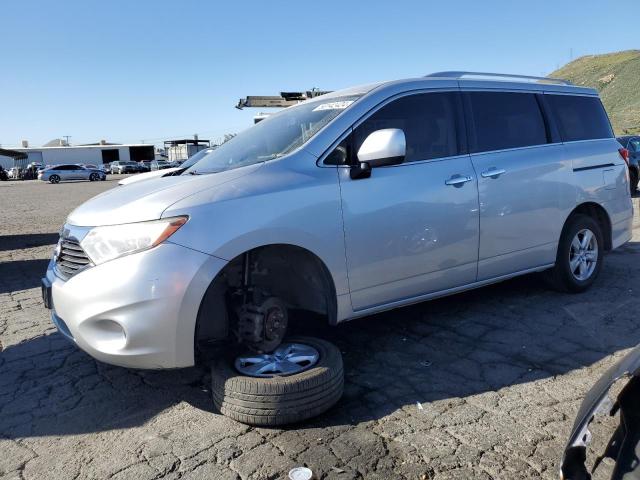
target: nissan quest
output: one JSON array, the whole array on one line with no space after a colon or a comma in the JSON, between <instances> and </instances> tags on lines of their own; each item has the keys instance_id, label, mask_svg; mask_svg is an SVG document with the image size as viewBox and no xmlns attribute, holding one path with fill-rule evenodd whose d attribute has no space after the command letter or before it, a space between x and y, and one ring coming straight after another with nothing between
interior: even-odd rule
<instances>
[{"instance_id":1,"label":"nissan quest","mask_svg":"<svg viewBox=\"0 0 640 480\"><path fill-rule=\"evenodd\" d=\"M131 368L158 369L190 367L213 350L212 389L214 403L221 412L247 424L275 425L303 420L325 411L341 398L344 380L341 352L325 339L289 336L291 311L314 312L308 318L334 325L348 320L540 271L552 287L565 292L583 292L592 285L603 267L604 254L630 240L632 218L627 151L617 142L597 91L556 79L467 72L442 72L423 77L357 87L326 94L285 109L255 125L210 152L183 172L114 188L87 201L68 216L42 284L44 302L58 331L99 361Z\"/></svg>"}]
</instances>

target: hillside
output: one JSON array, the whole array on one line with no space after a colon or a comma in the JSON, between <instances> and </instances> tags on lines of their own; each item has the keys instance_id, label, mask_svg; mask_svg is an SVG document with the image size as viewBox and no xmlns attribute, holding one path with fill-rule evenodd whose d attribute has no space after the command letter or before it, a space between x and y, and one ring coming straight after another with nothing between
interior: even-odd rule
<instances>
[{"instance_id":1,"label":"hillside","mask_svg":"<svg viewBox=\"0 0 640 480\"><path fill-rule=\"evenodd\" d=\"M571 62L548 76L566 79L577 85L593 87L599 91L604 104L610 117L615 131L617 135L631 133L635 134L640 133L640 50L630 50L610 54L583 56Z\"/></svg>"}]
</instances>

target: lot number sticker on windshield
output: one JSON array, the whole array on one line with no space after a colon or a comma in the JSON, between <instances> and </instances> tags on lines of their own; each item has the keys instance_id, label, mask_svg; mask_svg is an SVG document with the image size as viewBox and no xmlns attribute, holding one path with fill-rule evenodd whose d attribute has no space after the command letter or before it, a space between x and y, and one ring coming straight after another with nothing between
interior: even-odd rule
<instances>
[{"instance_id":1,"label":"lot number sticker on windshield","mask_svg":"<svg viewBox=\"0 0 640 480\"><path fill-rule=\"evenodd\" d=\"M313 111L332 110L341 110L345 109L354 102L352 100L345 101L341 101L333 102L322 104L317 107L313 109Z\"/></svg>"}]
</instances>

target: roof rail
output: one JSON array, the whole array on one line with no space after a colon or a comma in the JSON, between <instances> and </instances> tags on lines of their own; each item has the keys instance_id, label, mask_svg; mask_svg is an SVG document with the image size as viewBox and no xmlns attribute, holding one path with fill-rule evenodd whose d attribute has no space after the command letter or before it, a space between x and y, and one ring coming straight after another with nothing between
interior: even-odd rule
<instances>
[{"instance_id":1,"label":"roof rail","mask_svg":"<svg viewBox=\"0 0 640 480\"><path fill-rule=\"evenodd\" d=\"M474 77L479 78L485 77L523 80L535 83L543 83L565 85L571 86L574 84L569 81L562 79L546 77L529 76L523 75L478 72L456 71L445 71L429 74L424 77L455 78L455 79L470 78Z\"/></svg>"}]
</instances>

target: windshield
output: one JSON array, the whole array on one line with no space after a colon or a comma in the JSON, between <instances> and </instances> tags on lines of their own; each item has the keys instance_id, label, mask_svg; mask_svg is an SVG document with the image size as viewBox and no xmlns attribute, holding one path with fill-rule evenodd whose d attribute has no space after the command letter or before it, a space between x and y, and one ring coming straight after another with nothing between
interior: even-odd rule
<instances>
[{"instance_id":1,"label":"windshield","mask_svg":"<svg viewBox=\"0 0 640 480\"><path fill-rule=\"evenodd\" d=\"M213 149L207 148L202 150L201 150L190 157L185 161L181 164L180 168L186 169L192 166L199 161L204 157L213 151Z\"/></svg>"},{"instance_id":2,"label":"windshield","mask_svg":"<svg viewBox=\"0 0 640 480\"><path fill-rule=\"evenodd\" d=\"M350 96L326 98L326 101L315 101L288 108L262 121L233 138L205 156L193 167L186 170L185 174L212 173L241 167L274 159L291 152L305 143L322 128L359 98L358 94Z\"/></svg>"}]
</instances>

